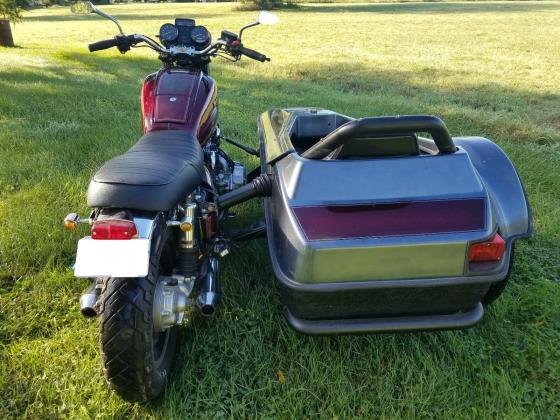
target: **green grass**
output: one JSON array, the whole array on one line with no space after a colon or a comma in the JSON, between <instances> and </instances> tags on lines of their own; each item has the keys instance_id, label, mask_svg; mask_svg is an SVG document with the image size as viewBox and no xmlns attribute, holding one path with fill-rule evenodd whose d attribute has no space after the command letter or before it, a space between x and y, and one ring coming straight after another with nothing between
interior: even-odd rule
<instances>
[{"instance_id":1,"label":"green grass","mask_svg":"<svg viewBox=\"0 0 560 420\"><path fill-rule=\"evenodd\" d=\"M77 298L87 282L72 278L71 266L79 233L64 233L60 221L71 210L86 214L85 193L90 175L102 162L132 145L139 135L138 96L141 79L159 66L156 58L143 48L122 56L115 51L87 54L86 43L115 35L113 25L94 16L76 17L59 8L29 12L13 32L18 48L0 50L0 417L9 417L283 417L508 417L559 418L560 412L560 28L560 2L440 3L310 5L280 13L281 25L251 29L244 43L273 57L267 65L247 60L234 64L216 60L213 71L221 90L221 123L224 133L257 146L255 120L259 113L274 106L320 106L354 116L426 113L441 115L454 135L482 135L493 139L509 154L523 178L534 212L536 236L520 244L510 284L502 298L489 309L482 324L468 331L413 334L312 338L293 333L282 319L279 297L263 240L243 247L223 261L224 300L216 321L184 329L175 372L164 398L147 406L128 404L109 391L102 377L97 340L97 323L79 316ZM105 7L120 18L127 31L155 34L160 24L178 16L193 16L217 34L221 28L236 29L253 18L255 12L238 12L233 4L168 4ZM255 219L261 213L258 203L241 206L239 223ZM232 150L233 155L253 167L258 161ZM278 380L277 371L284 373L285 382Z\"/></svg>"}]
</instances>

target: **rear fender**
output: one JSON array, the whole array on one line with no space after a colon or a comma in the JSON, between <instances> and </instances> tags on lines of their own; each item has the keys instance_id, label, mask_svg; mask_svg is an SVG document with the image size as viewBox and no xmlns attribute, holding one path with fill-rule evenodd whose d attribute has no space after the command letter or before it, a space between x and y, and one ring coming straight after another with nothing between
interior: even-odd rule
<instances>
[{"instance_id":1,"label":"rear fender","mask_svg":"<svg viewBox=\"0 0 560 420\"><path fill-rule=\"evenodd\" d=\"M127 240L96 240L88 236L81 239L78 243L74 273L75 277L143 277L148 274L150 254L152 247L152 240L158 235L154 235L158 220L164 216L159 212L155 218L135 217L133 219L138 231L138 237Z\"/></svg>"}]
</instances>

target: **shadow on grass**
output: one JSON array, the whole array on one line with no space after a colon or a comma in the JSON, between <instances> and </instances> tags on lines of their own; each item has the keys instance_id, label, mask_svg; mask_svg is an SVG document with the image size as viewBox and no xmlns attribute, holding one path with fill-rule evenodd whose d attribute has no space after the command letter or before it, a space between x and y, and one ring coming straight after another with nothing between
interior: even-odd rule
<instances>
[{"instance_id":1,"label":"shadow on grass","mask_svg":"<svg viewBox=\"0 0 560 420\"><path fill-rule=\"evenodd\" d=\"M484 13L519 13L541 11L551 11L560 9L560 4L555 4L535 2L512 2L504 1L494 2L448 3L435 1L436 2L410 3L406 2L385 4L381 3L363 4L325 4L303 5L299 7L282 9L283 13L296 13L306 11L320 13L369 13L392 14L416 14L420 13L431 14L458 14L465 13L477 14ZM121 22L136 20L158 20L163 24L166 20L170 21L177 17L187 17L197 19L227 17L236 12L217 12L210 9L209 13L193 10L188 10L188 16L184 13L178 16L169 9L169 13L161 13L153 14L154 10L147 8L145 13L124 13L120 14L118 8L112 8L107 11L113 15ZM24 21L35 22L55 22L103 20L105 19L95 15L83 16L69 14L67 15L29 15L24 17Z\"/></svg>"},{"instance_id":2,"label":"shadow on grass","mask_svg":"<svg viewBox=\"0 0 560 420\"><path fill-rule=\"evenodd\" d=\"M475 331L362 337L311 338L293 333L282 320L280 299L263 240L234 252L223 264L224 293L222 307L214 323L198 323L184 332L175 371L167 395L150 407L155 414L194 413L201 417L233 416L247 417L247 413L266 412L273 416L274 407L292 406L296 413L319 412L326 403L344 395L340 408L360 414L360 407L385 401L407 400L398 391L418 385L441 390L442 399L476 393L487 409L492 403L482 399L499 375L487 377L488 371L509 372L525 386L550 387L539 393L555 391L549 364L542 354L553 354L553 341L544 339L548 333L554 339L554 328L546 326L530 335L524 321L538 319L544 307L553 305L553 286L541 291L545 300L533 302L531 307L515 303L532 291L514 289L515 296L499 301L495 315L488 317ZM78 53L64 53L59 56L64 62L45 69L0 73L0 87L4 101L0 100L0 114L18 122L6 127L9 135L0 140L0 153L8 159L0 172L0 182L17 181L18 189L6 195L11 217L9 225L0 218L0 230L9 237L10 249L1 241L2 256L23 266L9 265L5 278L40 269L53 257L58 266L70 264L75 244L64 244L53 232L68 209L58 208L65 188L84 191L89 177L104 160L124 150L138 138L138 94L143 76L159 67L156 59L132 57L102 57ZM560 96L504 89L496 85L460 86L450 91L416 83L418 74L404 71L378 72L357 64L344 66L317 65L301 69L290 78L257 77L243 72L230 72L227 64L215 66L217 83L222 85L221 119L225 135L231 129L256 147L255 116L273 106L320 106L355 116L403 113L436 113L445 118L453 134L483 134L499 128L501 139L517 141L530 140L543 124L554 127L554 121L538 115L548 107L557 110ZM529 185L557 192L553 162L543 163L543 174L529 174ZM24 197L21 202L11 198L21 190L37 185L44 185L47 191L42 198ZM243 217L261 215L258 203L242 206ZM533 341L537 341L538 357L523 360ZM45 222L37 229L29 227L29 216ZM504 391L517 392L516 384L504 383ZM529 161L538 159L531 149L522 158ZM277 379L277 371L286 372L287 384ZM509 124L517 119L520 131L512 132ZM430 397L430 404L438 403L438 395L417 393ZM429 70L425 78L446 77ZM521 265L519 277L530 273L528 267ZM536 396L524 400L529 410ZM26 226L21 231L11 232L12 226ZM535 127L526 132L522 129L528 124ZM528 107L535 111L526 116Z\"/></svg>"},{"instance_id":3,"label":"shadow on grass","mask_svg":"<svg viewBox=\"0 0 560 420\"><path fill-rule=\"evenodd\" d=\"M560 113L560 95L509 89L493 84L454 86L452 90L430 86L430 80L448 76L426 68L425 73L401 71L383 72L369 69L359 64L337 65L320 64L301 68L289 78L240 76L240 72L230 72L228 63L215 66L215 74L220 90L222 131L227 135L232 133L253 147L257 146L255 119L261 112L273 107L304 106L324 107L356 117L402 114L436 114L444 119L453 135L480 135L506 142L521 142L551 146L560 143L558 120ZM36 71L23 68L15 72L0 72L0 86L4 100L0 99L0 111L5 119L3 126L7 134L0 143L0 153L7 158L0 171L0 183L3 198L7 198L34 183L44 182L47 172L51 176L80 176L83 183L107 159L126 150L139 138L138 95L143 77L158 68L158 59L129 56L102 57L81 53L62 53L58 55L65 63ZM554 190L558 185L552 161L542 161L538 185ZM234 158L245 162L250 169L256 166L256 160L230 147ZM522 166L521 175L530 179L529 186L538 184ZM28 256L33 268L41 267L41 261ZM258 210L248 207L252 215L258 216ZM240 67L251 66L246 62L239 62Z\"/></svg>"},{"instance_id":4,"label":"shadow on grass","mask_svg":"<svg viewBox=\"0 0 560 420\"><path fill-rule=\"evenodd\" d=\"M405 2L401 3L379 4L381 3L363 4L350 4L312 5L302 6L302 10L313 12L330 13L356 13L361 12L396 14L412 14L423 13L432 14L491 13L518 13L553 10L560 10L560 4L547 4L531 2L532 3L502 1L498 2L491 2L449 3L434 1L436 2L409 3Z\"/></svg>"},{"instance_id":5,"label":"shadow on grass","mask_svg":"<svg viewBox=\"0 0 560 420\"><path fill-rule=\"evenodd\" d=\"M138 20L139 21L152 21L154 20L161 21L162 24L168 21L173 21L177 17L188 17L196 20L211 19L223 16L231 16L226 13L218 13L214 12L208 13L201 13L196 11L185 13L181 13L180 15L174 14L170 8L168 13L164 13L152 14L153 10L147 9L146 10L145 14L139 13L127 13L119 14L118 11L108 10L107 11L121 22ZM69 14L67 15L26 15L23 19L24 22L56 22L79 21L91 21L100 20L108 21L106 19L94 14L85 16Z\"/></svg>"},{"instance_id":6,"label":"shadow on grass","mask_svg":"<svg viewBox=\"0 0 560 420\"><path fill-rule=\"evenodd\" d=\"M229 94L237 96L229 86L235 86L235 80L225 72L220 72L220 77L228 87L222 96L228 107L244 107L258 105L266 99L266 107L311 106L330 108L334 102L343 106L335 111L358 117L393 114L435 113L447 119L452 135L483 135L509 141L529 141L544 145L560 144L560 93L541 93L528 90L507 88L497 83L455 84L449 87L434 86L434 81L458 76L457 72L442 71L428 68L417 71L399 70L383 71L372 69L360 64L338 64L334 65L314 63L291 71L290 79L266 78L252 79L247 85L256 90L269 92L266 97L248 104L240 97L238 101L229 100ZM253 109L254 115L260 114L265 109Z\"/></svg>"}]
</instances>

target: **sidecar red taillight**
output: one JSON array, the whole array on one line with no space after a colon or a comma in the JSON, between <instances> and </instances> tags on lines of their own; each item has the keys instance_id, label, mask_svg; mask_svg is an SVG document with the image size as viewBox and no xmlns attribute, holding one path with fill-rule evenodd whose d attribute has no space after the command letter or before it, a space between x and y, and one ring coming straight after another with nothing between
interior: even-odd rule
<instances>
[{"instance_id":1,"label":"sidecar red taillight","mask_svg":"<svg viewBox=\"0 0 560 420\"><path fill-rule=\"evenodd\" d=\"M92 239L107 240L119 240L132 239L138 235L137 227L133 221L118 219L108 219L104 220L98 220L92 223L91 235Z\"/></svg>"},{"instance_id":2,"label":"sidecar red taillight","mask_svg":"<svg viewBox=\"0 0 560 420\"><path fill-rule=\"evenodd\" d=\"M500 261L505 251L506 243L497 232L492 238L487 241L471 244L469 250L469 262L495 262Z\"/></svg>"}]
</instances>

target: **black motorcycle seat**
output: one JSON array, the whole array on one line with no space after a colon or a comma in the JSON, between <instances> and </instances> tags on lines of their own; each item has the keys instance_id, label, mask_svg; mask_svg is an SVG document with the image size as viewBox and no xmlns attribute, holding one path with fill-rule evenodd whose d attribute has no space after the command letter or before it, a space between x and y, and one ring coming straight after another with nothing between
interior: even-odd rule
<instances>
[{"instance_id":1,"label":"black motorcycle seat","mask_svg":"<svg viewBox=\"0 0 560 420\"><path fill-rule=\"evenodd\" d=\"M108 161L97 171L90 183L87 195L87 203L89 207L122 208L149 211L158 211L167 210L175 206L202 182L204 171L203 153L195 136L188 132L172 130L147 133L127 152Z\"/></svg>"}]
</instances>

